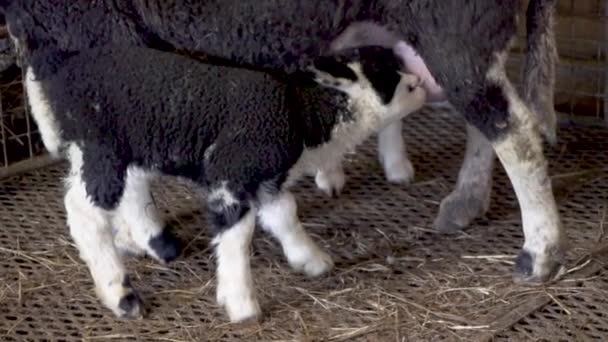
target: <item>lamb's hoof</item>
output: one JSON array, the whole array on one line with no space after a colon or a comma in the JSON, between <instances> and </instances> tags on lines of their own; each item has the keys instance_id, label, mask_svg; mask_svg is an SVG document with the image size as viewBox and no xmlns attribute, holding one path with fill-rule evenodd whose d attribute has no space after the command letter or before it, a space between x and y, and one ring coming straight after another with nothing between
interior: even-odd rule
<instances>
[{"instance_id":1,"label":"lamb's hoof","mask_svg":"<svg viewBox=\"0 0 608 342\"><path fill-rule=\"evenodd\" d=\"M384 163L383 168L384 168L385 176L388 181L392 183L405 184L409 184L413 182L415 176L415 172L412 163L406 158L402 160L397 160L393 162L389 163Z\"/></svg>"},{"instance_id":2,"label":"lamb's hoof","mask_svg":"<svg viewBox=\"0 0 608 342\"><path fill-rule=\"evenodd\" d=\"M552 251L542 258L537 257L532 253L524 249L521 251L516 259L513 279L515 283L530 285L539 285L550 281L556 278L563 270L563 251L557 247L550 250Z\"/></svg>"},{"instance_id":3,"label":"lamb's hoof","mask_svg":"<svg viewBox=\"0 0 608 342\"><path fill-rule=\"evenodd\" d=\"M143 317L143 304L141 299L130 283L129 277L125 276L122 281L116 280L106 283L106 286L96 288L98 296L107 308L108 307L118 318L125 319L135 319Z\"/></svg>"},{"instance_id":4,"label":"lamb's hoof","mask_svg":"<svg viewBox=\"0 0 608 342\"><path fill-rule=\"evenodd\" d=\"M342 170L338 169L339 170L319 170L316 174L315 181L317 188L324 192L327 196L331 197L335 197L339 196L343 189L345 185L345 176Z\"/></svg>"},{"instance_id":5,"label":"lamb's hoof","mask_svg":"<svg viewBox=\"0 0 608 342\"><path fill-rule=\"evenodd\" d=\"M118 307L121 311L120 318L125 319L141 319L143 316L143 303L141 299L137 293L133 290L120 299Z\"/></svg>"},{"instance_id":6,"label":"lamb's hoof","mask_svg":"<svg viewBox=\"0 0 608 342\"><path fill-rule=\"evenodd\" d=\"M318 249L313 253L305 260L291 262L290 264L293 269L304 274L309 277L317 277L329 272L333 267L334 263L330 255Z\"/></svg>"},{"instance_id":7,"label":"lamb's hoof","mask_svg":"<svg viewBox=\"0 0 608 342\"><path fill-rule=\"evenodd\" d=\"M439 232L446 233L453 233L461 230L469 226L472 221L478 217L484 215L487 210L489 200L481 199L471 194L463 194L463 193L455 191L442 200L438 214L434 222L434 226Z\"/></svg>"},{"instance_id":8,"label":"lamb's hoof","mask_svg":"<svg viewBox=\"0 0 608 342\"><path fill-rule=\"evenodd\" d=\"M220 306L224 307L231 322L235 323L239 323L255 321L259 321L261 314L261 310L258 302L254 294L249 292L242 294L234 294L225 293L218 288L217 301Z\"/></svg>"},{"instance_id":9,"label":"lamb's hoof","mask_svg":"<svg viewBox=\"0 0 608 342\"><path fill-rule=\"evenodd\" d=\"M176 259L181 253L183 245L181 241L171 233L169 229L165 228L159 235L155 237L150 239L149 244L150 249L152 250L154 254L153 257L163 263L168 263Z\"/></svg>"}]
</instances>

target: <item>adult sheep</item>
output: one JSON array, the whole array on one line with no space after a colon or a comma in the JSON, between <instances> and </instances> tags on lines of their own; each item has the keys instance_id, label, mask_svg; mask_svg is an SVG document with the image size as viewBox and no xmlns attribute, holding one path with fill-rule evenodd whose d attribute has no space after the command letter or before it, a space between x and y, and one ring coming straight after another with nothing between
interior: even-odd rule
<instances>
[{"instance_id":1,"label":"adult sheep","mask_svg":"<svg viewBox=\"0 0 608 342\"><path fill-rule=\"evenodd\" d=\"M406 63L423 75L427 68L441 89L430 89L431 97L447 99L466 119L469 125L469 141L465 160L456 190L443 201L437 222L445 230L460 228L487 209L491 183L490 179L494 150L509 175L520 205L525 242L515 264L515 279L528 282L546 281L561 263L563 234L542 148L538 126L551 138L554 122L551 100L555 52L551 27L554 0L530 0L528 7L528 48L524 97L520 96L505 75L505 62L511 42L515 36L519 9L523 7L520 0L402 0L269 0L173 1L151 0L115 1L111 0L62 2L46 0L1 0L10 32L20 50L34 50L46 45L52 45L64 51L75 51L109 41L116 40L168 50L178 49L205 54L237 64L290 72L300 69L329 49L339 33L360 22L372 22L403 40L409 49L421 57L411 55ZM30 25L36 29L28 36L18 29L19 25ZM424 83L430 86L433 82L428 75Z\"/></svg>"}]
</instances>

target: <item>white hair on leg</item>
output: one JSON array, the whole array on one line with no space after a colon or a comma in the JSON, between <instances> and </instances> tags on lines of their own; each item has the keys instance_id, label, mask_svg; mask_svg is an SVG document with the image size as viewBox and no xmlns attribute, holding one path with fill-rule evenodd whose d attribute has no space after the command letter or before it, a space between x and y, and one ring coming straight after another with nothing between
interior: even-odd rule
<instances>
[{"instance_id":1,"label":"white hair on leg","mask_svg":"<svg viewBox=\"0 0 608 342\"><path fill-rule=\"evenodd\" d=\"M130 226L124 218L118 214L113 215L111 220L113 236L114 236L114 242L115 246L121 255L126 256L142 256L146 253L145 249L139 247L137 243L134 240L131 234L131 230Z\"/></svg>"},{"instance_id":2,"label":"white hair on leg","mask_svg":"<svg viewBox=\"0 0 608 342\"><path fill-rule=\"evenodd\" d=\"M397 120L380 131L378 138L378 149L380 162L383 166L386 177L388 181L396 183L409 183L413 181L415 172L413 166L408 157L405 143L402 136L402 120Z\"/></svg>"},{"instance_id":3,"label":"white hair on leg","mask_svg":"<svg viewBox=\"0 0 608 342\"><path fill-rule=\"evenodd\" d=\"M30 106L32 115L38 127L45 148L49 151L52 156L57 156L62 143L61 138L61 133L60 129L40 81L38 81L31 67L27 67L25 75L25 80L24 84L26 89L27 99Z\"/></svg>"},{"instance_id":4,"label":"white hair on leg","mask_svg":"<svg viewBox=\"0 0 608 342\"><path fill-rule=\"evenodd\" d=\"M128 249L132 252L137 252L137 250L143 250L150 256L161 262L164 262L163 258L150 246L150 240L158 236L162 233L164 227L149 189L153 174L134 167L130 167L127 172L124 192L115 214L116 217L115 222L119 223L117 238L122 238L127 241L130 236L131 241L121 247L137 246L135 249Z\"/></svg>"},{"instance_id":5,"label":"white hair on leg","mask_svg":"<svg viewBox=\"0 0 608 342\"><path fill-rule=\"evenodd\" d=\"M83 164L82 151L73 143L68 150L68 154L71 165L71 170L66 182L67 189L65 197L65 206L67 214L67 221L71 235L77 246L81 257L87 264L95 284L97 294L104 304L118 316L136 317L140 315L140 306L137 302L130 306L120 305L123 299L133 295L132 290L127 283L126 270L115 248L110 225L110 213L94 205L88 197L85 184L82 178L81 169Z\"/></svg>"},{"instance_id":6,"label":"white hair on leg","mask_svg":"<svg viewBox=\"0 0 608 342\"><path fill-rule=\"evenodd\" d=\"M317 188L323 191L327 195L331 197L339 195L344 187L345 183L345 176L344 172L340 158L336 158L335 163L327 164L323 165L323 167L318 169L315 176L315 181Z\"/></svg>"},{"instance_id":7,"label":"white hair on leg","mask_svg":"<svg viewBox=\"0 0 608 342\"><path fill-rule=\"evenodd\" d=\"M255 293L250 264L250 247L255 224L255 211L250 209L238 222L215 237L212 243L216 246L217 265L217 303L224 306L231 321L236 322L258 317L261 312Z\"/></svg>"},{"instance_id":8,"label":"white hair on leg","mask_svg":"<svg viewBox=\"0 0 608 342\"><path fill-rule=\"evenodd\" d=\"M561 227L561 221L553 193L546 159L543 154L541 137L539 132L536 128L536 117L518 96L514 88L508 81L504 72L504 56L500 56L497 63L489 71L488 78L501 84L509 102L512 128L506 135L493 143L494 148L510 179L517 197L522 214L522 222L525 239L523 249L516 262L516 280L530 282L540 282L548 280L561 266L563 255L563 233Z\"/></svg>"},{"instance_id":9,"label":"white hair on leg","mask_svg":"<svg viewBox=\"0 0 608 342\"><path fill-rule=\"evenodd\" d=\"M310 276L317 276L327 272L333 267L333 262L330 256L326 253L322 251L306 232L297 216L297 205L294 197L290 192L284 191L276 197L268 201L263 202L258 213L261 225L264 229L272 234L280 243L291 267L296 270L301 271Z\"/></svg>"}]
</instances>

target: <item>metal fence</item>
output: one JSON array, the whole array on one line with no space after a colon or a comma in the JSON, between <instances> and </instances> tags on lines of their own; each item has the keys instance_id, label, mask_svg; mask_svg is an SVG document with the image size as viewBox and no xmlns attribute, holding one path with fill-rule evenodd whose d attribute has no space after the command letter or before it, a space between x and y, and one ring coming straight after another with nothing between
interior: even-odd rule
<instances>
[{"instance_id":1,"label":"metal fence","mask_svg":"<svg viewBox=\"0 0 608 342\"><path fill-rule=\"evenodd\" d=\"M557 7L556 36L560 60L557 69L557 76L555 96L555 109L574 120L587 120L608 125L608 0L560 0ZM27 113L21 81L22 77L21 72L15 65L0 74L0 178L16 171L35 167L49 163L34 122ZM511 78L517 83L520 78L521 53L524 49L523 38L514 46L514 52L508 62L508 68ZM525 28L521 26L520 38L525 37ZM0 29L0 35L5 35L5 31Z\"/></svg>"}]
</instances>

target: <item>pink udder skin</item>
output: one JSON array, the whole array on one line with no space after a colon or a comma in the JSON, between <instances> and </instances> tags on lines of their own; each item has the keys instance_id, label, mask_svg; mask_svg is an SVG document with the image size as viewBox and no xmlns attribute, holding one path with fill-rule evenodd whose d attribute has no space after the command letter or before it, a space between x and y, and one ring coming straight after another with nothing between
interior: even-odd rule
<instances>
[{"instance_id":1,"label":"pink udder skin","mask_svg":"<svg viewBox=\"0 0 608 342\"><path fill-rule=\"evenodd\" d=\"M444 90L439 86L434 78L429 71L424 62L417 52L409 45L402 41L400 41L395 45L394 50L403 60L407 71L421 77L424 83L424 87L427 92L427 102L438 102L445 101L446 99Z\"/></svg>"}]
</instances>

